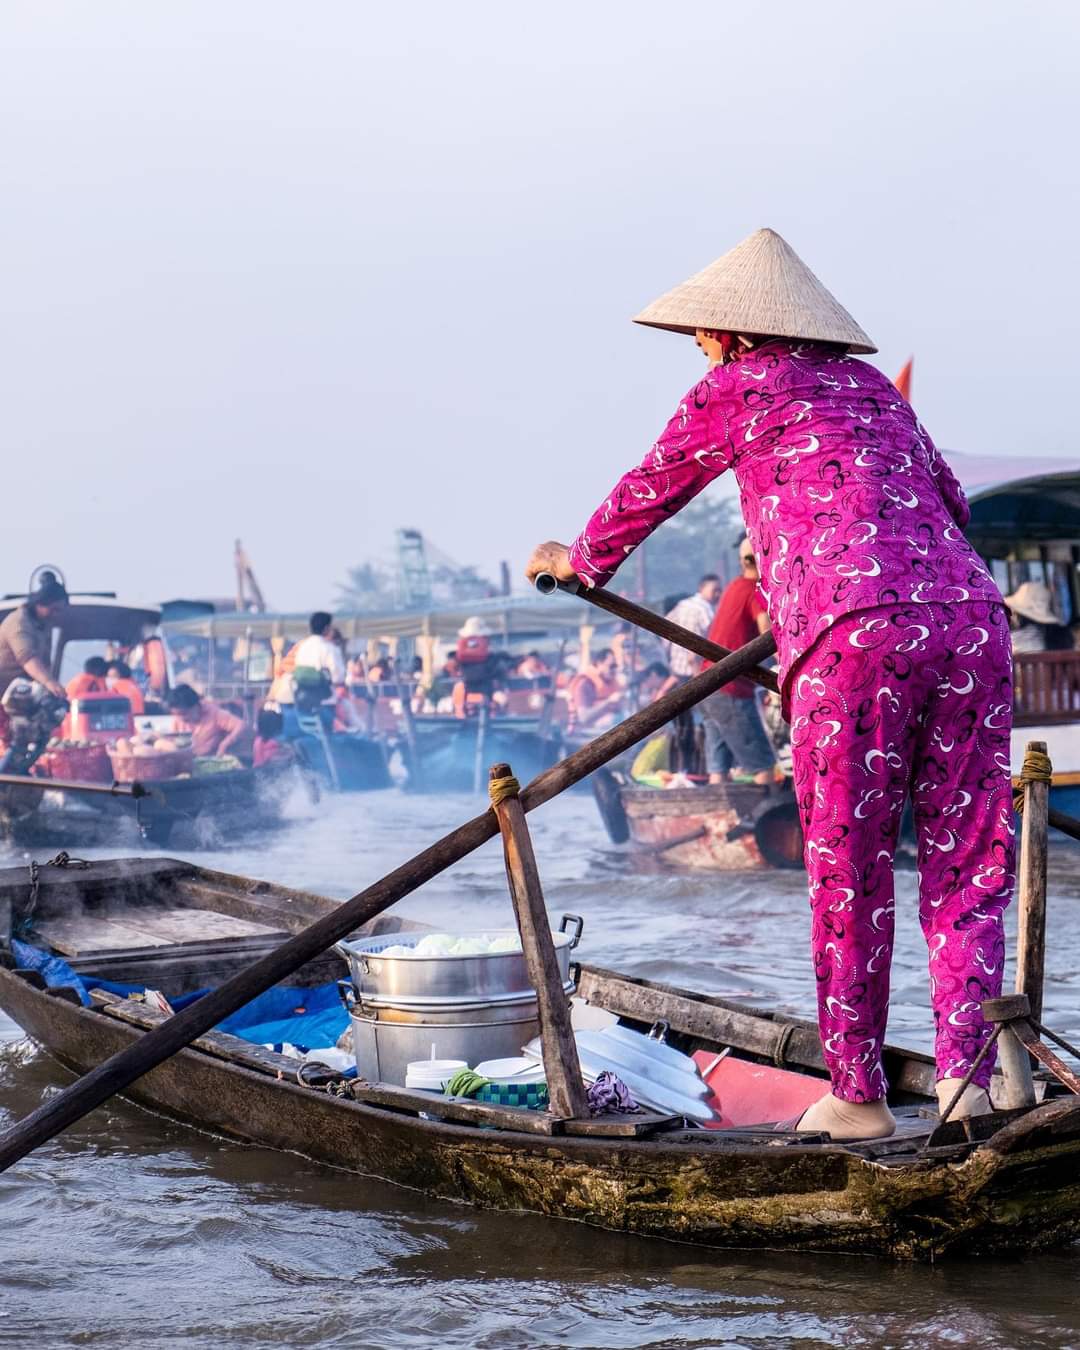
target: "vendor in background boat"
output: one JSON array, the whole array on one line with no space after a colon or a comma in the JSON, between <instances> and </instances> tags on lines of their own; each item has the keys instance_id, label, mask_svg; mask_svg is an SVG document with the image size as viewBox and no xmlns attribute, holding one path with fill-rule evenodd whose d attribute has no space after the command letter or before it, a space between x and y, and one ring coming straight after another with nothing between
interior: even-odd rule
<instances>
[{"instance_id":1,"label":"vendor in background boat","mask_svg":"<svg viewBox=\"0 0 1080 1350\"><path fill-rule=\"evenodd\" d=\"M37 682L56 698L66 699L66 690L52 675L50 668L53 626L68 606L67 591L53 573L44 574L36 590L27 596L25 603L13 609L0 623L0 697L14 679L25 678Z\"/></svg>"},{"instance_id":2,"label":"vendor in background boat","mask_svg":"<svg viewBox=\"0 0 1080 1350\"><path fill-rule=\"evenodd\" d=\"M256 769L272 765L284 765L296 762L295 750L283 739L284 719L281 713L264 707L257 715L256 724L257 733L253 745L253 764Z\"/></svg>"},{"instance_id":3,"label":"vendor in background boat","mask_svg":"<svg viewBox=\"0 0 1080 1350\"><path fill-rule=\"evenodd\" d=\"M705 759L709 782L715 784L725 781L735 769L759 785L772 780L776 757L762 722L757 702L755 686L747 679L738 679L727 684L700 705L705 733ZM740 573L723 592L707 634L710 641L730 650L736 650L770 628L768 616L760 595L760 577L751 542L747 537L739 546Z\"/></svg>"},{"instance_id":4,"label":"vendor in background boat","mask_svg":"<svg viewBox=\"0 0 1080 1350\"><path fill-rule=\"evenodd\" d=\"M145 713L145 700L143 692L132 676L131 668L124 661L114 660L108 666L106 685L110 692L128 699L131 706L132 715L137 716Z\"/></svg>"},{"instance_id":5,"label":"vendor in background boat","mask_svg":"<svg viewBox=\"0 0 1080 1350\"><path fill-rule=\"evenodd\" d=\"M663 695L671 686L671 676L669 668L659 661L653 661L632 675L631 684L637 705L643 706L654 701Z\"/></svg>"},{"instance_id":6,"label":"vendor in background boat","mask_svg":"<svg viewBox=\"0 0 1080 1350\"><path fill-rule=\"evenodd\" d=\"M107 661L102 656L92 656L85 660L82 672L74 676L68 681L65 691L67 698L71 701L88 694L106 692L108 688L107 677L109 666Z\"/></svg>"},{"instance_id":7,"label":"vendor in background boat","mask_svg":"<svg viewBox=\"0 0 1080 1350\"><path fill-rule=\"evenodd\" d=\"M353 695L349 687L343 684L333 687L333 714L332 731L350 734L370 734L373 720L373 705L370 701Z\"/></svg>"},{"instance_id":8,"label":"vendor in background boat","mask_svg":"<svg viewBox=\"0 0 1080 1350\"><path fill-rule=\"evenodd\" d=\"M1072 634L1053 608L1053 597L1049 587L1040 582L1026 581L1013 593L1005 597L1005 603L1011 611L1010 624L1013 651L1021 653L1039 652L1049 650L1070 650L1073 646Z\"/></svg>"},{"instance_id":9,"label":"vendor in background boat","mask_svg":"<svg viewBox=\"0 0 1080 1350\"><path fill-rule=\"evenodd\" d=\"M197 692L186 684L179 684L169 691L168 704L174 715L174 731L191 733L191 749L197 757L224 756L242 749L247 733L247 728L243 720L207 698L201 698Z\"/></svg>"},{"instance_id":10,"label":"vendor in background boat","mask_svg":"<svg viewBox=\"0 0 1080 1350\"><path fill-rule=\"evenodd\" d=\"M346 669L346 682L355 693L360 686L366 688L368 675L364 658L357 653L348 658Z\"/></svg>"},{"instance_id":11,"label":"vendor in background boat","mask_svg":"<svg viewBox=\"0 0 1080 1350\"><path fill-rule=\"evenodd\" d=\"M618 669L615 655L611 648L602 648L595 653L592 662L573 677L568 685L567 698L569 712L567 730L571 732L577 730L601 731L613 725L619 718L625 692L618 680Z\"/></svg>"},{"instance_id":12,"label":"vendor in background boat","mask_svg":"<svg viewBox=\"0 0 1080 1350\"><path fill-rule=\"evenodd\" d=\"M346 683L346 667L343 641L334 626L332 614L318 610L309 617L309 635L297 644L293 650L294 668L306 668L326 675L332 685L340 685Z\"/></svg>"},{"instance_id":13,"label":"vendor in background boat","mask_svg":"<svg viewBox=\"0 0 1080 1350\"><path fill-rule=\"evenodd\" d=\"M543 659L539 651L532 650L518 660L514 673L518 678L533 680L545 679L551 675L551 669Z\"/></svg>"},{"instance_id":14,"label":"vendor in background boat","mask_svg":"<svg viewBox=\"0 0 1080 1350\"><path fill-rule=\"evenodd\" d=\"M949 1103L967 1074L974 1074L953 1112L960 1118L987 1112L993 1050L974 1068L991 1034L979 1004L1000 994L1004 961L1003 914L1014 884L1010 735L1013 691L1007 611L988 570L962 534L970 512L956 478L898 390L881 372L852 355L876 350L868 337L779 236L763 229L637 316L640 323L692 335L709 365L642 463L623 477L570 547L550 541L536 549L526 568L531 581L541 570L588 586L605 585L642 540L729 467L735 474L776 640L784 710L792 725L793 771L810 886L811 940L823 1052L833 1088L796 1122L839 1140L886 1136L894 1130L882 1064L894 923L893 859L903 810L912 796L919 854L919 915L929 950L939 1102Z\"/></svg>"},{"instance_id":15,"label":"vendor in background boat","mask_svg":"<svg viewBox=\"0 0 1080 1350\"><path fill-rule=\"evenodd\" d=\"M722 589L722 582L716 573L708 573L701 578L694 593L678 601L666 615L667 619L701 637L705 636L714 617ZM668 643L668 663L672 674L685 681L698 674L703 668L703 659L680 645Z\"/></svg>"},{"instance_id":16,"label":"vendor in background boat","mask_svg":"<svg viewBox=\"0 0 1080 1350\"><path fill-rule=\"evenodd\" d=\"M506 654L493 652L491 645L492 630L480 616L470 616L459 630L454 654L461 674L454 684L451 696L454 715L463 718L476 714L484 707L491 711L497 705L505 678Z\"/></svg>"},{"instance_id":17,"label":"vendor in background boat","mask_svg":"<svg viewBox=\"0 0 1080 1350\"><path fill-rule=\"evenodd\" d=\"M712 621L723 584L715 573L708 573L701 578L694 594L687 596L670 606L665 606L667 619L687 629L700 637L704 637ZM674 770L689 773L700 772L700 758L696 743L694 710L690 710L677 716L672 725L672 747L671 766ZM699 674L704 667L704 659L677 644L667 643L667 656L671 677L668 687L676 687Z\"/></svg>"}]
</instances>

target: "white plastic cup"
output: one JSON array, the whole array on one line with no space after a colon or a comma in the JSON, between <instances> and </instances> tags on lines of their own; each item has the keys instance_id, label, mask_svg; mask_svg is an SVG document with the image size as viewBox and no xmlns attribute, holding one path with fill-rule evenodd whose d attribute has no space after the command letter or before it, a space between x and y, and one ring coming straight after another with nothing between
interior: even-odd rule
<instances>
[{"instance_id":1,"label":"white plastic cup","mask_svg":"<svg viewBox=\"0 0 1080 1350\"><path fill-rule=\"evenodd\" d=\"M447 1083L461 1070L469 1067L467 1062L459 1059L451 1060L429 1059L411 1062L407 1066L405 1084L406 1089L425 1091L442 1094Z\"/></svg>"}]
</instances>

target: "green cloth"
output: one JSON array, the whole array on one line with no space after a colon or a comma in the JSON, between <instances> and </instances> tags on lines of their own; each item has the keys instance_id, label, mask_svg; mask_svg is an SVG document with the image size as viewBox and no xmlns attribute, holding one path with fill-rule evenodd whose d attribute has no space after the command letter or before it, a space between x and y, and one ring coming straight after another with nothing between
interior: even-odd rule
<instances>
[{"instance_id":1,"label":"green cloth","mask_svg":"<svg viewBox=\"0 0 1080 1350\"><path fill-rule=\"evenodd\" d=\"M631 777L636 781L640 781L658 773L670 770L670 739L667 733L661 733L651 739L642 747L634 761L631 771Z\"/></svg>"}]
</instances>

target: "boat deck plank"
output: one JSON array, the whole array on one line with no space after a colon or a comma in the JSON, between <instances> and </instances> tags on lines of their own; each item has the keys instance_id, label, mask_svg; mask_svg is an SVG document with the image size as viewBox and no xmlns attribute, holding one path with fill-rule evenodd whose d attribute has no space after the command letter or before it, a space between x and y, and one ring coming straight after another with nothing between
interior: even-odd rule
<instances>
[{"instance_id":1,"label":"boat deck plank","mask_svg":"<svg viewBox=\"0 0 1080 1350\"><path fill-rule=\"evenodd\" d=\"M36 930L59 954L71 956L114 950L173 946L178 944L257 936L267 937L281 931L273 926L202 909L134 907L105 916L90 912L70 916L49 918L36 924Z\"/></svg>"}]
</instances>

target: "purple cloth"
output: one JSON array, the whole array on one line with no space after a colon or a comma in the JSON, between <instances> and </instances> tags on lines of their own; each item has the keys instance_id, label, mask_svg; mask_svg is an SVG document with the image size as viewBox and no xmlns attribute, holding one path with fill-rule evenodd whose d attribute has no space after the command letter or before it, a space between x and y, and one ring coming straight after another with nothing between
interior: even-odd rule
<instances>
[{"instance_id":1,"label":"purple cloth","mask_svg":"<svg viewBox=\"0 0 1080 1350\"><path fill-rule=\"evenodd\" d=\"M639 1107L626 1085L613 1072L605 1070L587 1090L587 1095L591 1114L595 1116L612 1113L629 1113L637 1111Z\"/></svg>"},{"instance_id":2,"label":"purple cloth","mask_svg":"<svg viewBox=\"0 0 1080 1350\"><path fill-rule=\"evenodd\" d=\"M970 514L960 485L908 404L885 375L870 364L821 344L773 339L727 365L714 367L687 395L642 464L625 474L570 548L570 562L586 585L604 585L638 544L730 467L740 486L743 516L759 563L762 592L777 642L785 706L793 665L832 624L854 612L883 605L1002 601L992 577L961 531Z\"/></svg>"},{"instance_id":3,"label":"purple cloth","mask_svg":"<svg viewBox=\"0 0 1080 1350\"><path fill-rule=\"evenodd\" d=\"M982 1018L980 1002L1000 995L1005 952L1003 918L1013 887L1013 810L1009 755L1012 702L1010 635L1004 607L969 603L955 606L897 606L854 614L834 625L798 666L792 686L792 749L796 797L803 825L812 917L811 936L823 1051L835 1096L848 1101L877 1101L887 1090L880 1056L886 1031L894 924L893 856L906 801L911 799L918 851L919 917L928 948L938 1078L964 1078L992 1030ZM975 1074L975 1085L987 1088L995 1057L991 1052Z\"/></svg>"}]
</instances>

